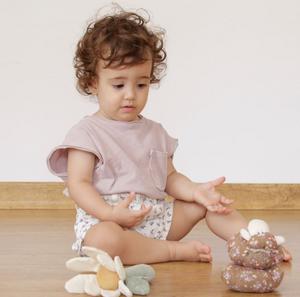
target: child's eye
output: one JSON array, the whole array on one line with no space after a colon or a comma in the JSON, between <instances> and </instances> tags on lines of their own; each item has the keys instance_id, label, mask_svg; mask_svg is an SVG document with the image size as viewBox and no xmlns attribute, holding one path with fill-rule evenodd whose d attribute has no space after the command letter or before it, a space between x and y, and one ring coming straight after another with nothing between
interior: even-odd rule
<instances>
[{"instance_id":1,"label":"child's eye","mask_svg":"<svg viewBox=\"0 0 300 297\"><path fill-rule=\"evenodd\" d=\"M125 84L116 84L118 85L113 85L113 87L117 89L121 89L124 85Z\"/></svg>"},{"instance_id":2,"label":"child's eye","mask_svg":"<svg viewBox=\"0 0 300 297\"><path fill-rule=\"evenodd\" d=\"M147 86L147 84L138 84L139 89L140 88L143 88Z\"/></svg>"}]
</instances>

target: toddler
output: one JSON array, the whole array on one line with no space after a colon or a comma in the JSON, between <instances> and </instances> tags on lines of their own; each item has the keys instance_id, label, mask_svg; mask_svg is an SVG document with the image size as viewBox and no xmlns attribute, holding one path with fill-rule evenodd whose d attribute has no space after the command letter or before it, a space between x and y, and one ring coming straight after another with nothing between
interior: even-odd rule
<instances>
[{"instance_id":1,"label":"toddler","mask_svg":"<svg viewBox=\"0 0 300 297\"><path fill-rule=\"evenodd\" d=\"M218 236L226 240L241 229L247 226L246 220L235 210L229 206L233 201L223 196L214 189L225 181L224 177L205 183L193 182L174 168L173 156L177 146L177 140L170 136L162 125L143 116L142 112L147 102L150 85L159 82L165 66L166 53L163 44L163 35L161 30L151 30L146 19L134 12L119 11L111 15L105 16L89 25L84 35L78 44L74 61L76 72L78 90L83 94L96 96L99 104L99 110L78 122L67 134L63 144L53 149L48 158L48 166L51 172L60 177L66 182L69 195L75 202L77 211L75 226L76 240L72 248L82 256L82 245L95 247L107 251L112 257L119 255L125 264L151 263L182 260L208 262L212 260L210 247L198 241L179 242L200 220L205 219L210 230Z\"/></svg>"}]
</instances>

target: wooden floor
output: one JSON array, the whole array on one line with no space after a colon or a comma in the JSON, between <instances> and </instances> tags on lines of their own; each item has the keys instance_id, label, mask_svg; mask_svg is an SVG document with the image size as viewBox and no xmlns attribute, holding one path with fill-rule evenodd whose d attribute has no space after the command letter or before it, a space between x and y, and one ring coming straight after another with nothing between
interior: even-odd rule
<instances>
[{"instance_id":1,"label":"wooden floor","mask_svg":"<svg viewBox=\"0 0 300 297\"><path fill-rule=\"evenodd\" d=\"M74 237L72 232L74 215L72 210L0 210L0 296L10 297L14 296L23 297L61 297L72 296L64 291L64 282L75 274L66 269L64 265L65 261L76 255L69 249ZM201 222L185 239L199 239L211 245L214 259L212 264L176 262L152 265L156 271L156 277L152 283L150 296L161 297L194 297L198 296L205 297L209 296L224 297L255 296L255 294L245 294L229 291L220 279L221 270L229 261L224 242L213 235L207 230L205 224ZM259 218L267 220L275 234L284 235L287 241L287 246L294 256L293 264L282 264L285 276L281 286L273 293L258 295L271 297L275 296L290 297L300 296L300 211L242 211L247 218ZM73 296L87 296L82 294Z\"/></svg>"}]
</instances>

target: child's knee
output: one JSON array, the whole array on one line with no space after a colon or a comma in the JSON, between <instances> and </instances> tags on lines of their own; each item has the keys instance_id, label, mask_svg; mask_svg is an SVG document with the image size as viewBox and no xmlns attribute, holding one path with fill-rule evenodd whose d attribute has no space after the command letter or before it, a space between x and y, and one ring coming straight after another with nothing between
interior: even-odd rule
<instances>
[{"instance_id":1,"label":"child's knee","mask_svg":"<svg viewBox=\"0 0 300 297\"><path fill-rule=\"evenodd\" d=\"M188 216L191 220L199 221L199 220L204 218L206 215L207 209L203 206L197 203L194 202L190 203L190 202L185 204L185 208Z\"/></svg>"},{"instance_id":2,"label":"child's knee","mask_svg":"<svg viewBox=\"0 0 300 297\"><path fill-rule=\"evenodd\" d=\"M106 251L109 255L113 257L122 253L123 247L123 235L122 237L123 229L119 225L113 222L101 222L90 229L87 233L84 240L84 245L94 247Z\"/></svg>"}]
</instances>

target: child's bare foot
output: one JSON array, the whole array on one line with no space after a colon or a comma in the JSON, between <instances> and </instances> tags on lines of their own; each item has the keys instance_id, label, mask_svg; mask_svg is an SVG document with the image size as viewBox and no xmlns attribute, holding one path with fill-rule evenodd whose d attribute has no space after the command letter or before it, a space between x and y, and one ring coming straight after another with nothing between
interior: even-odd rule
<instances>
[{"instance_id":1,"label":"child's bare foot","mask_svg":"<svg viewBox=\"0 0 300 297\"><path fill-rule=\"evenodd\" d=\"M284 247L282 247L283 255L284 253L283 261L288 262L292 260L292 257L290 252Z\"/></svg>"},{"instance_id":2,"label":"child's bare foot","mask_svg":"<svg viewBox=\"0 0 300 297\"><path fill-rule=\"evenodd\" d=\"M199 241L179 242L175 242L173 241L168 243L170 243L170 250L171 260L174 261L188 261L195 262L193 261L206 262L210 262L212 259L210 247L204 244Z\"/></svg>"}]
</instances>

